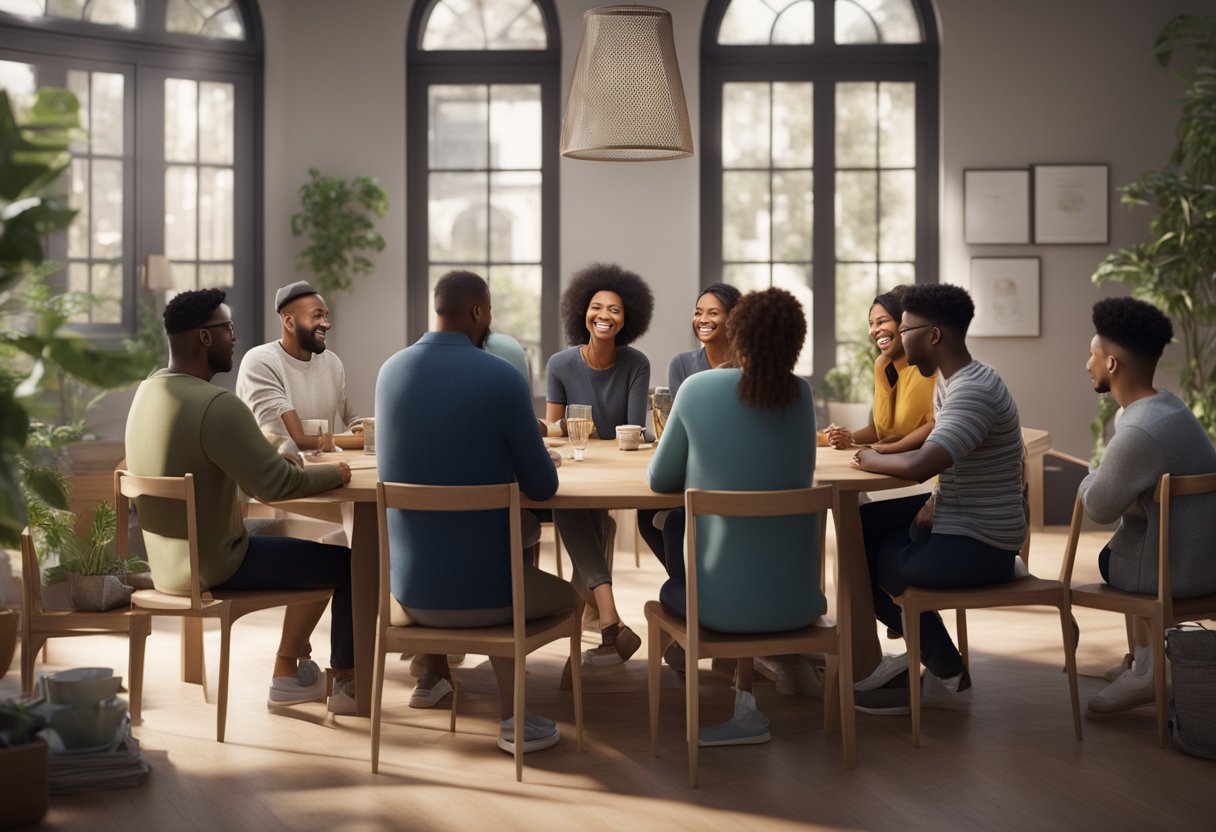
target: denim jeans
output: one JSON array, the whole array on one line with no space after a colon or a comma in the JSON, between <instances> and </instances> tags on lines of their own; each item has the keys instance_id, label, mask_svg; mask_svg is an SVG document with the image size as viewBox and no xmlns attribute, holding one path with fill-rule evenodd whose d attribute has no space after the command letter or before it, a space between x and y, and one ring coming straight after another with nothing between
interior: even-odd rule
<instances>
[{"instance_id":1,"label":"denim jeans","mask_svg":"<svg viewBox=\"0 0 1216 832\"><path fill-rule=\"evenodd\" d=\"M931 588L961 588L1003 583L1013 579L1015 552L998 548L966 536L929 533L914 541L910 535L910 528L917 513L928 499L928 495L916 495L895 500L870 503L861 507L860 513L876 617L889 628L903 635L903 626L900 608L891 600L910 585ZM940 679L960 674L964 668L961 656L951 639L939 615L928 611L921 616L921 660L927 669Z\"/></svg>"}]
</instances>

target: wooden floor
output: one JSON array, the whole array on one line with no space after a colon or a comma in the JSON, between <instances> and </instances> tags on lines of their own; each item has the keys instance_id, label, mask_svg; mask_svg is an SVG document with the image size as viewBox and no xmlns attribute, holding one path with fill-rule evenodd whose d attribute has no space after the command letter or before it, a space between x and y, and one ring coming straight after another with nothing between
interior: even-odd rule
<instances>
[{"instance_id":1,"label":"wooden floor","mask_svg":"<svg viewBox=\"0 0 1216 832\"><path fill-rule=\"evenodd\" d=\"M555 645L529 662L529 706L561 721L564 738L555 749L527 755L524 784L515 783L511 759L496 748L497 698L488 663L474 656L459 673L464 689L456 734L449 734L447 709L413 710L405 706L411 684L404 661L390 667L380 775L370 774L368 722L353 718L328 719L319 703L270 714L264 704L281 612L258 614L236 625L227 743L214 742L215 712L196 687L179 682L177 640L171 624L158 625L149 643L143 725L136 729L153 771L143 788L54 799L46 828L102 830L219 829L231 830L496 829L1022 829L1216 829L1216 764L1156 747L1151 708L1112 722L1085 722L1083 743L1072 737L1058 623L1051 610L974 612L970 614L974 698L966 711L926 710L921 749L911 748L909 718L858 715L859 768L843 770L838 736L823 737L819 699L778 695L771 684L757 687L758 705L772 720L773 741L767 745L701 750L701 788L687 787L681 680L664 669L660 759L650 758L643 654L626 666L586 672L586 752L574 751L571 703L557 688L563 658ZM1098 675L1124 654L1124 624L1116 616L1079 610L1082 704L1103 685ZM656 594L663 573L651 558L635 569L627 549L615 565L618 603L635 629L642 630L641 605ZM108 665L126 673L126 640L98 637L53 641L49 670L82 665ZM728 680L703 665L702 717L706 725L728 717L732 699ZM1055 577L1065 537L1057 530L1036 536L1032 564L1037 574ZM1096 533L1084 541L1085 579L1104 536ZM0 685L0 698L17 692L17 662ZM219 636L208 632L209 669L215 674ZM323 661L328 632L318 632L313 645ZM884 650L900 653L901 643L884 640Z\"/></svg>"}]
</instances>

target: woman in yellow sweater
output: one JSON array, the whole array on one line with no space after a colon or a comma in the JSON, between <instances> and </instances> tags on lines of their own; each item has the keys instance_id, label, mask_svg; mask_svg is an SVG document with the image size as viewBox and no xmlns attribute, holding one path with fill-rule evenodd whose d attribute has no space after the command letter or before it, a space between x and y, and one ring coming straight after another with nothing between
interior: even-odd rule
<instances>
[{"instance_id":1,"label":"woman in yellow sweater","mask_svg":"<svg viewBox=\"0 0 1216 832\"><path fill-rule=\"evenodd\" d=\"M884 453L896 453L918 448L931 432L933 425L933 402L937 376L924 377L907 359L898 329L902 315L902 298L906 287L899 286L875 298L869 313L869 334L880 351L874 370L874 395L871 423L854 431L838 426L828 426L827 443L838 449L847 448L854 444L867 444Z\"/></svg>"}]
</instances>

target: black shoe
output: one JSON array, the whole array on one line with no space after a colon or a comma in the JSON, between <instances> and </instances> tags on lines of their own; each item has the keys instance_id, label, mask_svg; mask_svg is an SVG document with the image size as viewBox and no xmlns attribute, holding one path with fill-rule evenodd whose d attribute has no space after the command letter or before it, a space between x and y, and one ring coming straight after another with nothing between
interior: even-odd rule
<instances>
[{"instance_id":1,"label":"black shoe","mask_svg":"<svg viewBox=\"0 0 1216 832\"><path fill-rule=\"evenodd\" d=\"M855 691L854 695L855 709L867 714L895 716L910 714L910 699L908 677L908 671L904 670L879 688L866 691Z\"/></svg>"},{"instance_id":2,"label":"black shoe","mask_svg":"<svg viewBox=\"0 0 1216 832\"><path fill-rule=\"evenodd\" d=\"M665 663L675 671L680 674L686 674L686 653L682 646L677 642L672 642L665 651L663 657Z\"/></svg>"}]
</instances>

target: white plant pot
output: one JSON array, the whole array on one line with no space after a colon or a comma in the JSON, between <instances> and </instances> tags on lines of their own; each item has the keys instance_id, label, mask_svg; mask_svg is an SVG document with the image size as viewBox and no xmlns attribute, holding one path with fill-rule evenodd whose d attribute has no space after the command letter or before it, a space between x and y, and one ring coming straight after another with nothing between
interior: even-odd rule
<instances>
[{"instance_id":1,"label":"white plant pot","mask_svg":"<svg viewBox=\"0 0 1216 832\"><path fill-rule=\"evenodd\" d=\"M854 431L869 424L871 405L866 403L858 403L834 402L830 401L826 403L828 422L832 424Z\"/></svg>"}]
</instances>

